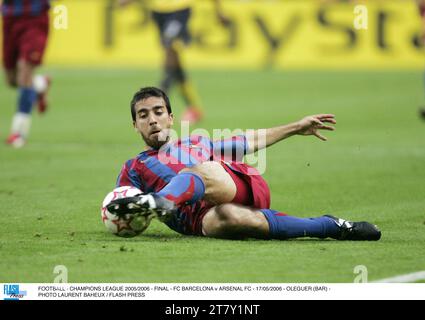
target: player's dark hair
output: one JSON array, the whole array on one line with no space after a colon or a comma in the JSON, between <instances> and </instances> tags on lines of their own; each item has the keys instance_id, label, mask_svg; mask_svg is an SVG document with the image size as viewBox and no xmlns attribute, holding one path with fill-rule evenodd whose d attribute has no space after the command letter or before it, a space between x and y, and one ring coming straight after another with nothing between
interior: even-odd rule
<instances>
[{"instance_id":1,"label":"player's dark hair","mask_svg":"<svg viewBox=\"0 0 425 320\"><path fill-rule=\"evenodd\" d=\"M165 92L158 88L154 87L144 87L135 93L132 99L131 104L131 113L133 121L137 120L136 119L136 116L135 105L140 101L148 98L153 96L154 97L162 98L165 102L168 113L171 114L172 112L171 105L168 97Z\"/></svg>"}]
</instances>

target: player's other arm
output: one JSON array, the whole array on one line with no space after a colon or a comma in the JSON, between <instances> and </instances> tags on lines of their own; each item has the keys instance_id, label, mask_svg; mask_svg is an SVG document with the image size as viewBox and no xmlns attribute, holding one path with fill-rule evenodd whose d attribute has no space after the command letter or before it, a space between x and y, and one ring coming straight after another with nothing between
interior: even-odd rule
<instances>
[{"instance_id":1,"label":"player's other arm","mask_svg":"<svg viewBox=\"0 0 425 320\"><path fill-rule=\"evenodd\" d=\"M320 130L324 130L333 131L335 128L326 124L327 123L336 124L335 116L332 114L320 114L316 115L308 116L296 122L272 128L256 130L252 134L248 134L246 137L247 144L248 144L246 153L252 153L264 148L266 148L278 142L295 135L313 135L326 142L327 138L320 133Z\"/></svg>"}]
</instances>

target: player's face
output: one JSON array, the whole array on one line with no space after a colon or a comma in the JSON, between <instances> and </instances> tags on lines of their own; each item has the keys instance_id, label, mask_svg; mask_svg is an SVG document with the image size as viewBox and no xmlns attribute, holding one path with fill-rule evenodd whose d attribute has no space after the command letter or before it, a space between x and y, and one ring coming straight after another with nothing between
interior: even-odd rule
<instances>
[{"instance_id":1,"label":"player's face","mask_svg":"<svg viewBox=\"0 0 425 320\"><path fill-rule=\"evenodd\" d=\"M169 140L169 130L173 124L173 114L168 113L164 99L159 97L149 97L149 98L141 100L135 104L136 119L133 124L136 131L141 134L146 144L151 147L158 149Z\"/></svg>"}]
</instances>

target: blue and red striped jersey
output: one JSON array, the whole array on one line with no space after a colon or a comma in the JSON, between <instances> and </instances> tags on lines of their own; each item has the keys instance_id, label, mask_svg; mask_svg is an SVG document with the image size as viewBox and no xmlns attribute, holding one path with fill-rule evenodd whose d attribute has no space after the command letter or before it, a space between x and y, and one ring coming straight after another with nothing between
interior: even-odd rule
<instances>
[{"instance_id":1,"label":"blue and red striped jersey","mask_svg":"<svg viewBox=\"0 0 425 320\"><path fill-rule=\"evenodd\" d=\"M191 167L206 161L225 161L228 166L232 168L232 163L241 163L248 149L246 137L242 135L216 141L212 141L208 138L203 136L193 136L166 144L158 150L152 149L142 152L136 157L127 161L123 166L117 180L117 187L122 186L134 186L146 193L160 191L176 175L184 168Z\"/></svg>"},{"instance_id":2,"label":"blue and red striped jersey","mask_svg":"<svg viewBox=\"0 0 425 320\"><path fill-rule=\"evenodd\" d=\"M3 0L3 3L1 5L1 12L4 17L17 17L34 16L38 16L48 11L50 7L50 0Z\"/></svg>"}]
</instances>

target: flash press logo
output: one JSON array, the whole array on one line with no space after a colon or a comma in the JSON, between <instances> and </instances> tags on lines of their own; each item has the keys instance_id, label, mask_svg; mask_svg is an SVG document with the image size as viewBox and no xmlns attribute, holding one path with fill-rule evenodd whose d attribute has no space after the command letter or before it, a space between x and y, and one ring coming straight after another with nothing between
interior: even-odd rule
<instances>
[{"instance_id":1,"label":"flash press logo","mask_svg":"<svg viewBox=\"0 0 425 320\"><path fill-rule=\"evenodd\" d=\"M21 299L27 295L27 292L25 291L20 291L19 285L17 284L7 284L9 285L4 285L4 300L17 300Z\"/></svg>"}]
</instances>

